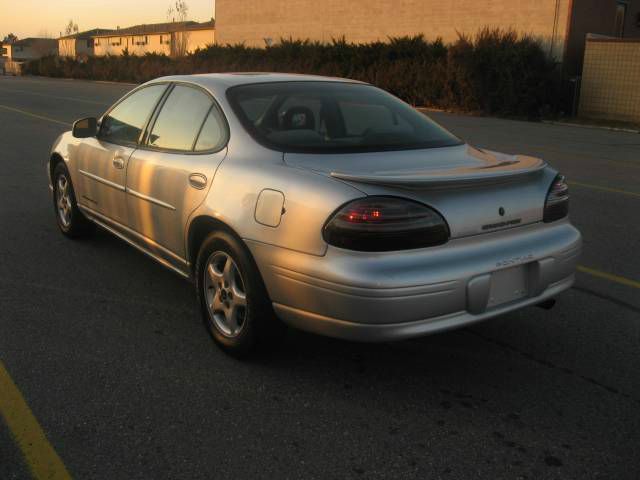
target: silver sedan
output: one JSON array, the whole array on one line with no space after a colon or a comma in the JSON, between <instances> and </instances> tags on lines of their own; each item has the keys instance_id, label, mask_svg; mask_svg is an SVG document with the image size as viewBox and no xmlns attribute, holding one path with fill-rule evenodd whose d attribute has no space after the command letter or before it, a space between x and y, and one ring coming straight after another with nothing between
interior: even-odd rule
<instances>
[{"instance_id":1,"label":"silver sedan","mask_svg":"<svg viewBox=\"0 0 640 480\"><path fill-rule=\"evenodd\" d=\"M160 78L136 88L100 117L79 120L55 142L47 166L57 223L64 234L75 239L85 235L97 224L194 283L203 318L215 341L227 352L241 357L281 334L284 324L320 334L362 341L398 340L463 326L531 305L551 305L554 297L572 285L582 237L568 220L569 193L564 177L539 158L488 151L468 145L399 99L371 85L349 80L284 74L214 74Z\"/></svg>"}]
</instances>

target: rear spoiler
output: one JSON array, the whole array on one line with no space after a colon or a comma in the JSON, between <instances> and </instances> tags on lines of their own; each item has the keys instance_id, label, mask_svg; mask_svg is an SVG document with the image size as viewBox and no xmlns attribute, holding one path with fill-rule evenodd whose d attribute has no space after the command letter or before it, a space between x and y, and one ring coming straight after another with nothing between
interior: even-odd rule
<instances>
[{"instance_id":1,"label":"rear spoiler","mask_svg":"<svg viewBox=\"0 0 640 480\"><path fill-rule=\"evenodd\" d=\"M545 161L531 157L518 157L518 160L500 162L492 165L484 165L480 167L467 167L452 169L395 174L391 172L387 174L360 175L352 173L331 172L331 177L346 181L413 189L420 188L462 186L470 186L478 184L499 183L517 180L538 173L548 166Z\"/></svg>"}]
</instances>

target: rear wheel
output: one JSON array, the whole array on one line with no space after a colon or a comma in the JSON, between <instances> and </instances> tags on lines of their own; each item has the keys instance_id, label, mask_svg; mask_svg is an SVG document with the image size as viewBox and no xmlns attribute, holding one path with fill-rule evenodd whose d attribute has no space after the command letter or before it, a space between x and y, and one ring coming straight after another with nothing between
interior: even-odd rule
<instances>
[{"instance_id":1,"label":"rear wheel","mask_svg":"<svg viewBox=\"0 0 640 480\"><path fill-rule=\"evenodd\" d=\"M209 317L214 324L216 329L228 337L234 337L240 334L246 322L247 312L247 302L244 279L233 259L225 251L214 251L206 262L206 269L204 277L204 289L205 301L208 311Z\"/></svg>"},{"instance_id":2,"label":"rear wheel","mask_svg":"<svg viewBox=\"0 0 640 480\"><path fill-rule=\"evenodd\" d=\"M257 267L244 245L233 236L220 230L209 235L200 249L196 267L196 288L202 316L207 328L218 345L226 352L237 357L245 357L279 337L284 328L276 318L269 298Z\"/></svg>"},{"instance_id":3,"label":"rear wheel","mask_svg":"<svg viewBox=\"0 0 640 480\"><path fill-rule=\"evenodd\" d=\"M82 213L78 208L75 193L67 167L62 161L55 166L52 178L53 186L53 202L57 223L62 233L71 238L76 238L84 236L92 229L93 225Z\"/></svg>"}]
</instances>

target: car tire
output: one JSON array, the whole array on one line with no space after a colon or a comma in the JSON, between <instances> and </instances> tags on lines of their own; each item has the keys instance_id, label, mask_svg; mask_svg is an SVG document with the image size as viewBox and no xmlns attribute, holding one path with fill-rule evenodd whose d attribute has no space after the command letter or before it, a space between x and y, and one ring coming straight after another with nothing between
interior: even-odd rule
<instances>
[{"instance_id":1,"label":"car tire","mask_svg":"<svg viewBox=\"0 0 640 480\"><path fill-rule=\"evenodd\" d=\"M271 344L280 339L285 327L276 317L259 271L252 257L244 244L234 236L224 231L216 231L207 237L200 248L195 269L195 286L202 317L206 327L219 347L227 353L237 358L244 358Z\"/></svg>"},{"instance_id":2,"label":"car tire","mask_svg":"<svg viewBox=\"0 0 640 480\"><path fill-rule=\"evenodd\" d=\"M85 236L93 230L93 223L85 217L78 207L74 190L69 172L64 162L60 162L55 167L52 175L53 191L53 205L58 226L63 234L70 238L80 238Z\"/></svg>"}]
</instances>

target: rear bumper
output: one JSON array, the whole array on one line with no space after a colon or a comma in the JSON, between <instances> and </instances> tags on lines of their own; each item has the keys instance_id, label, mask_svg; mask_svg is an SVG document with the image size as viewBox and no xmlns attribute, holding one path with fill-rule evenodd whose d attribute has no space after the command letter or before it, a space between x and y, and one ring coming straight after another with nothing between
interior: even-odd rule
<instances>
[{"instance_id":1,"label":"rear bumper","mask_svg":"<svg viewBox=\"0 0 640 480\"><path fill-rule=\"evenodd\" d=\"M470 324L546 300L569 288L574 280L574 273L582 243L580 233L567 221L550 224L537 224L485 235L454 240L443 246L420 250L380 253L353 252L330 247L322 258L256 242L247 241L264 279L276 312L281 319L292 326L319 334L362 341L398 340L445 330ZM522 265L526 276L527 294L517 300L490 307L489 300L492 272Z\"/></svg>"},{"instance_id":2,"label":"rear bumper","mask_svg":"<svg viewBox=\"0 0 640 480\"><path fill-rule=\"evenodd\" d=\"M375 342L401 340L462 327L528 306L536 304L553 297L572 286L574 279L574 275L552 285L541 295L498 308L491 309L477 315L464 311L438 317L423 319L409 322L377 324L367 324L351 322L323 316L284 305L274 304L275 311L279 318L292 327L322 335L333 337L366 342Z\"/></svg>"}]
</instances>

